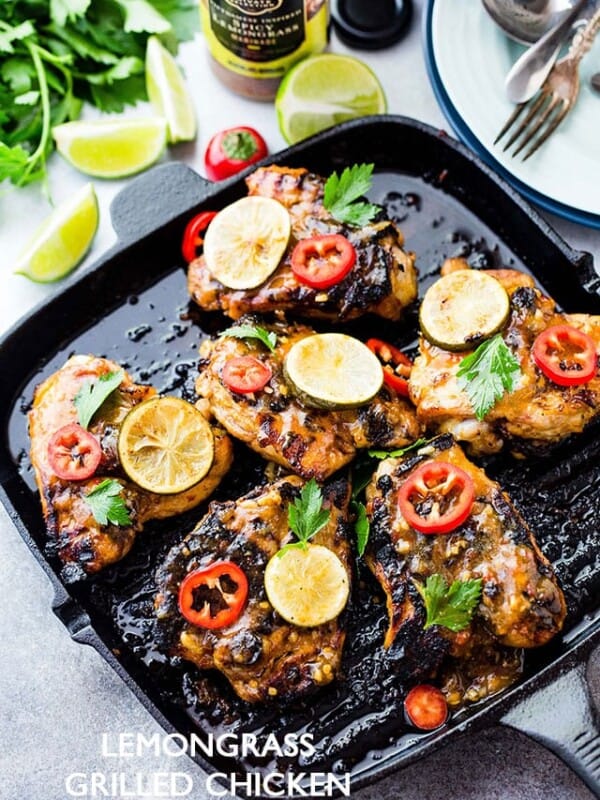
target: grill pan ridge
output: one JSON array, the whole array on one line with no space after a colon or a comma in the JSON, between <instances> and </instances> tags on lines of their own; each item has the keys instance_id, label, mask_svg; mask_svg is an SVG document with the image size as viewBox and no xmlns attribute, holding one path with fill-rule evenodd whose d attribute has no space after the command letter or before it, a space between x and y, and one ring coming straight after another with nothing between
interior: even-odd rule
<instances>
[{"instance_id":1,"label":"grill pan ridge","mask_svg":"<svg viewBox=\"0 0 600 800\"><path fill-rule=\"evenodd\" d=\"M563 639L527 656L524 680L504 693L456 714L447 729L417 736L395 717L404 675L393 681L396 666L379 656L383 615L366 590L356 599L368 621L365 637L351 627L356 608L347 616L357 653L345 657L341 688L327 688L306 703L245 713L220 679L201 681L207 692L216 692L217 702L210 713L193 705L189 683L199 677L185 664L171 672L148 641L152 635L151 603L153 566L171 543L191 530L204 508L152 526L152 533L140 536L131 554L121 563L79 584L63 584L55 557L44 549L44 528L26 451L26 414L35 384L60 366L72 352L93 352L119 361L139 380L192 399L199 340L223 325L223 319L197 311L188 301L179 250L183 227L191 215L203 209L219 208L246 193L242 174L215 186L177 162L153 169L131 183L115 200L110 210L119 241L89 272L70 281L59 295L40 306L0 341L1 400L0 496L16 526L55 587L54 611L76 641L93 646L116 671L166 731L190 733L198 724L218 733L230 726L237 730L313 730L321 736L321 746L314 762L279 764L299 770L350 771L354 790L417 759L464 732L500 719L544 742L575 768L593 790L600 792L593 723L585 688L584 666L589 653L600 640L600 510L600 425L565 445L550 459L534 459L525 465L498 457L485 464L492 476L502 482L532 526L544 551L554 563L568 601L569 615ZM467 149L431 127L402 117L382 116L345 123L261 162L308 168L325 175L350 163L373 161L377 170L370 199L385 203L405 234L407 247L416 251L421 295L446 256L463 255L475 266L512 266L529 271L565 310L600 314L600 282L589 254L574 251L509 187ZM220 496L235 497L261 478L261 461L238 448L236 466ZM415 312L410 313L404 326L378 321L353 323L352 330L394 340L406 347L414 347ZM274 766L196 757L203 769L234 772ZM548 735L547 709L542 734L536 724L541 707L553 709L555 736ZM561 731L567 711L559 703L566 695L576 730ZM359 702L345 717L339 713L354 690ZM367 685L376 670L382 681L369 696ZM554 689L565 680L574 690L560 693ZM90 320L88 297L94 296L95 315ZM340 730L340 718L350 727L345 734ZM578 725L590 735L579 739Z\"/></svg>"}]
</instances>

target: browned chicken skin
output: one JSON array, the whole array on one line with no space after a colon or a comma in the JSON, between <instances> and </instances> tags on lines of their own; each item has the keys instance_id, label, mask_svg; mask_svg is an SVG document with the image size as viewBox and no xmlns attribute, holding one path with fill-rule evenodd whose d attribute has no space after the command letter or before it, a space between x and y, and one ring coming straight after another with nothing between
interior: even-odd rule
<instances>
[{"instance_id":1,"label":"browned chicken skin","mask_svg":"<svg viewBox=\"0 0 600 800\"><path fill-rule=\"evenodd\" d=\"M209 512L183 541L172 549L157 574L158 593L155 605L166 648L172 656L179 656L194 663L201 669L218 669L225 675L238 695L247 702L296 698L331 682L338 672L345 635L337 619L313 628L298 627L283 620L269 604L264 587L264 571L269 560L283 545L293 540L288 528L287 506L296 497L303 482L297 476L291 476L266 487L259 488L236 501L211 504ZM180 584L187 573L216 561L232 561L246 573L249 585L248 602L240 617L228 627L211 631L188 623L179 612L177 600ZM312 540L334 551L351 575L347 523L347 509L350 495L348 481L339 480L324 488L324 506L331 509L330 521Z\"/></svg>"},{"instance_id":2,"label":"browned chicken skin","mask_svg":"<svg viewBox=\"0 0 600 800\"><path fill-rule=\"evenodd\" d=\"M55 432L63 426L77 421L77 413L73 399L85 382L121 368L105 358L79 355L70 358L65 365L37 387L29 420L31 455L49 538L59 557L65 563L64 576L68 579L77 579L84 573L93 573L123 558L132 547L136 535L147 521L172 516L194 507L211 494L229 468L232 460L232 443L221 428L214 427L215 455L213 465L205 478L187 491L174 495L160 495L145 491L125 479L117 457L117 443L119 427L130 409L135 405L156 395L154 387L138 385L126 374L120 386L107 400L93 419L88 429L98 440L102 449L102 460L95 476L83 481L65 481L55 475L48 460L48 443ZM100 525L94 518L84 496L106 477L115 477L122 483L124 500L132 520L132 526Z\"/></svg>"},{"instance_id":3,"label":"browned chicken skin","mask_svg":"<svg viewBox=\"0 0 600 800\"><path fill-rule=\"evenodd\" d=\"M511 681L511 673L505 668L511 659L503 653L503 648L529 648L545 644L561 629L566 613L565 601L550 564L538 547L531 531L501 488L467 458L450 436L444 435L403 458L383 460L367 489L367 512L371 522L371 535L367 561L386 594L390 621L384 644L389 647L405 627L422 629L425 617L423 603L413 581L423 584L432 574L441 574L449 586L454 580L482 579L482 597L470 626L457 634L443 627L434 628L447 643L447 652L457 660L486 693L497 690ZM444 461L463 469L474 481L475 499L471 514L463 524L448 534L427 535L416 531L404 520L398 505L398 490L417 467L430 460ZM519 657L512 657L512 664L518 668ZM454 685L461 682L454 676Z\"/></svg>"},{"instance_id":4,"label":"browned chicken skin","mask_svg":"<svg viewBox=\"0 0 600 800\"><path fill-rule=\"evenodd\" d=\"M374 400L361 408L346 410L322 410L308 407L294 396L283 374L283 362L286 354L295 342L315 332L308 326L279 323L261 326L278 333L276 352L270 353L254 340L241 340L229 337L205 341L201 347L201 373L196 386L198 394L206 398L215 417L231 435L243 441L266 458L284 466L303 477L322 480L350 462L360 448L373 447L398 448L413 442L419 437L421 431L411 405L384 386ZM270 365L273 375L265 389L250 396L233 393L222 381L221 373L228 359L249 354Z\"/></svg>"},{"instance_id":5,"label":"browned chicken skin","mask_svg":"<svg viewBox=\"0 0 600 800\"><path fill-rule=\"evenodd\" d=\"M403 309L414 301L417 295L417 279L413 255L403 251L403 238L395 224L388 220L374 221L361 228L344 225L331 218L323 205L324 179L305 170L271 166L259 168L246 179L250 195L259 195L275 199L287 208L291 216L292 232L287 252L277 270L256 289L241 291L226 288L212 277L202 256L191 263L188 272L188 289L193 298L204 310L220 310L235 320L246 313L265 313L281 309L301 316L338 320L349 320L371 312L391 320L399 319ZM322 234L342 234L350 240L357 252L357 262L347 277L329 289L315 289L300 283L292 271L290 263L291 252L298 240Z\"/></svg>"},{"instance_id":6,"label":"browned chicken skin","mask_svg":"<svg viewBox=\"0 0 600 800\"><path fill-rule=\"evenodd\" d=\"M537 289L529 276L514 270L488 270L504 287L510 296L510 318L502 334L504 340L519 362L522 375L513 392L504 395L480 422L476 419L467 394L459 385L457 374L460 362L470 351L452 353L432 344L422 335L420 341L420 354L415 361L410 380L410 395L417 408L418 419L433 432L450 432L457 440L468 443L470 451L475 454L495 453L507 442L515 454L544 450L571 435L579 433L600 413L600 375L583 385L566 387L555 384L544 375L534 363L531 353L532 345L539 334L552 325L565 323L585 332L594 340L600 353L600 317L578 314L564 314L557 311L555 302ZM450 270L460 267L460 260L454 260Z\"/></svg>"}]
</instances>

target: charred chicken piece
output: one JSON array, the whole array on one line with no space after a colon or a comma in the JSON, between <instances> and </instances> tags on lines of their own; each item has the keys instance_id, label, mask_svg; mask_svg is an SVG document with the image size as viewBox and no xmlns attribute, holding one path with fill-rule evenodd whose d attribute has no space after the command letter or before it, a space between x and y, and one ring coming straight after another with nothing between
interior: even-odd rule
<instances>
[{"instance_id":1,"label":"charred chicken piece","mask_svg":"<svg viewBox=\"0 0 600 800\"><path fill-rule=\"evenodd\" d=\"M272 699L289 700L311 692L332 681L338 673L345 634L338 619L311 628L299 627L287 622L275 612L268 600L264 586L265 566L282 546L292 540L288 525L288 504L296 498L303 484L300 478L291 476L264 487L258 488L236 501L211 504L208 513L185 539L170 551L157 573L158 592L155 605L162 645L170 655L191 661L201 670L217 669L224 675L241 698L251 703ZM195 570L207 567L216 562L232 562L245 573L248 583L247 602L239 617L227 627L210 629L190 624L181 614L178 604L179 589L185 576ZM330 520L312 541L331 549L351 574L347 514L350 490L347 480L337 480L323 489L324 505L330 509Z\"/></svg>"},{"instance_id":2,"label":"charred chicken piece","mask_svg":"<svg viewBox=\"0 0 600 800\"><path fill-rule=\"evenodd\" d=\"M571 435L580 433L600 412L600 377L597 372L588 383L568 386L559 385L547 377L534 360L532 349L537 337L551 326L566 324L588 335L596 345L596 353L600 352L600 317L559 312L554 301L536 288L531 277L515 270L502 269L485 271L504 287L510 299L509 318L500 335L519 363L521 374L513 391L504 395L481 420L477 419L466 391L461 387L457 374L461 362L471 351L451 352L431 343L424 335L420 339L420 355L416 358L409 381L410 396L416 406L419 420L432 432L449 432L458 440L465 443L473 455L499 452L506 443L514 454L543 453ZM450 271L468 267L467 262L453 258L446 266Z\"/></svg>"},{"instance_id":3,"label":"charred chicken piece","mask_svg":"<svg viewBox=\"0 0 600 800\"><path fill-rule=\"evenodd\" d=\"M188 287L193 300L205 310L219 310L236 320L246 313L262 314L279 310L289 311L298 316L337 320L351 320L369 312L391 320L399 319L403 310L415 300L417 295L417 277L413 255L404 251L402 234L394 223L384 219L376 220L361 228L345 225L334 220L323 206L324 179L305 170L270 166L259 168L246 179L250 195L258 195L275 199L286 207L290 213L292 230L288 249L280 265L268 279L254 290L232 290L220 284L210 273L202 256L189 264ZM338 283L326 289L316 289L299 282L291 268L291 254L297 242L309 237L341 233L351 242L357 253L356 263L349 274Z\"/></svg>"},{"instance_id":4,"label":"charred chicken piece","mask_svg":"<svg viewBox=\"0 0 600 800\"><path fill-rule=\"evenodd\" d=\"M309 407L296 397L284 375L283 364L286 354L294 343L315 332L305 325L289 325L282 322L269 325L261 322L261 326L278 335L275 351L270 353L254 340L242 340L224 336L215 340L206 340L201 346L201 372L196 385L197 394L206 398L215 417L231 435L241 440L267 459L273 461L306 478L324 479L351 461L359 449L370 447L395 448L404 446L416 440L422 432L410 403L385 385L371 402L357 409L326 410ZM272 371L272 378L262 390L251 394L240 394L233 391L223 382L222 375L226 365L233 357L255 356ZM255 322L252 317L242 321L252 326Z\"/></svg>"},{"instance_id":5,"label":"charred chicken piece","mask_svg":"<svg viewBox=\"0 0 600 800\"><path fill-rule=\"evenodd\" d=\"M550 564L541 552L528 526L497 483L488 478L483 470L471 463L450 435L443 435L403 458L387 459L381 462L367 489L367 513L372 524L367 563L386 593L389 623L384 645L390 647L396 639L402 644L422 638L428 648L433 647L432 636L437 640L437 654L452 656L451 683L453 692L476 700L512 682L518 674L521 657L511 649L536 647L546 643L561 630L566 612L565 601ZM421 465L440 462L463 470L473 482L474 501L464 522L448 532L426 534L411 527L401 506L401 491ZM456 632L436 624L423 631L426 618L424 604L415 582L422 586L431 575L441 575L449 587L454 581L482 580L482 589L480 601L468 626ZM434 511L425 499L420 511L426 516Z\"/></svg>"},{"instance_id":6,"label":"charred chicken piece","mask_svg":"<svg viewBox=\"0 0 600 800\"><path fill-rule=\"evenodd\" d=\"M136 536L147 521L176 515L194 507L209 496L229 469L232 459L232 443L222 429L214 427L214 461L206 477L193 487L179 494L161 495L143 490L126 479L119 463L117 445L119 428L130 409L137 404L156 395L154 387L135 384L126 372L118 389L110 395L92 421L88 430L99 442L102 453L100 463L93 477L85 480L66 480L57 476L49 461L49 443L55 433L64 426L78 421L74 398L85 383L120 369L113 361L92 356L78 355L70 358L65 365L37 387L29 418L30 452L51 548L65 565L62 573L67 580L77 580L87 573L94 573L124 557L132 547ZM123 497L132 521L130 527L113 524L101 525L94 517L85 497L103 478L116 477L123 486Z\"/></svg>"}]
</instances>

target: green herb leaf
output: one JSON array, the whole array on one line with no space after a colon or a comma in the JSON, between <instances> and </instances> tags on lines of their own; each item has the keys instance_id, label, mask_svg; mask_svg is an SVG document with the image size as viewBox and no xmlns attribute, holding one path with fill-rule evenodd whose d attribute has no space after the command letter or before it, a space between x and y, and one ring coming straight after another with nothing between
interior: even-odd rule
<instances>
[{"instance_id":1,"label":"green herb leaf","mask_svg":"<svg viewBox=\"0 0 600 800\"><path fill-rule=\"evenodd\" d=\"M154 8L152 4L146 0L114 0L121 8L124 14L124 30L127 32L141 32L153 34L163 34L171 31L171 26L167 19Z\"/></svg>"},{"instance_id":2,"label":"green herb leaf","mask_svg":"<svg viewBox=\"0 0 600 800\"><path fill-rule=\"evenodd\" d=\"M443 576L438 573L428 577L424 586L417 581L413 581L423 600L426 611L426 620L424 628L428 628L434 625L439 625L447 628L455 632L461 631L469 625L476 607L480 601L482 589L482 579L475 579L463 581L455 580L449 588Z\"/></svg>"},{"instance_id":3,"label":"green herb leaf","mask_svg":"<svg viewBox=\"0 0 600 800\"><path fill-rule=\"evenodd\" d=\"M233 326L220 333L218 337L231 337L243 339L257 339L263 343L271 352L274 351L277 340L277 336L274 332L270 332L260 326L246 325Z\"/></svg>"},{"instance_id":4,"label":"green herb leaf","mask_svg":"<svg viewBox=\"0 0 600 800\"><path fill-rule=\"evenodd\" d=\"M408 452L417 449L431 441L423 438L420 438L413 443L403 448L390 451L375 449L370 449L367 451L369 456L376 459L397 458L404 456Z\"/></svg>"},{"instance_id":5,"label":"green herb leaf","mask_svg":"<svg viewBox=\"0 0 600 800\"><path fill-rule=\"evenodd\" d=\"M112 524L122 526L132 525L132 521L122 496L122 486L118 481L111 479L105 479L90 492L85 495L86 502L89 506L96 521L102 525Z\"/></svg>"},{"instance_id":6,"label":"green herb leaf","mask_svg":"<svg viewBox=\"0 0 600 800\"><path fill-rule=\"evenodd\" d=\"M64 26L68 20L75 20L76 18L84 15L90 5L91 0L50 0L50 15L52 20L59 26Z\"/></svg>"},{"instance_id":7,"label":"green herb leaf","mask_svg":"<svg viewBox=\"0 0 600 800\"><path fill-rule=\"evenodd\" d=\"M96 380L89 380L84 383L74 399L74 403L78 413L79 422L82 427L87 429L94 415L99 409L112 392L116 390L123 380L125 375L123 369L115 372L110 372L102 375Z\"/></svg>"},{"instance_id":8,"label":"green herb leaf","mask_svg":"<svg viewBox=\"0 0 600 800\"><path fill-rule=\"evenodd\" d=\"M9 53L14 53L14 44L34 34L35 30L31 21L27 20L16 26L3 26L0 30L0 52Z\"/></svg>"},{"instance_id":9,"label":"green herb leaf","mask_svg":"<svg viewBox=\"0 0 600 800\"><path fill-rule=\"evenodd\" d=\"M324 206L330 213L333 218L340 222L358 226L366 225L380 210L379 206L365 202L355 202L367 192L371 185L372 181L373 164L362 164L345 168L339 177L335 171L327 180L324 189Z\"/></svg>"},{"instance_id":10,"label":"green herb leaf","mask_svg":"<svg viewBox=\"0 0 600 800\"><path fill-rule=\"evenodd\" d=\"M461 361L457 374L460 387L466 391L478 420L483 420L486 415L506 392L512 392L521 372L519 363L505 343L501 335L498 334L492 338L483 342L475 351Z\"/></svg>"},{"instance_id":11,"label":"green herb leaf","mask_svg":"<svg viewBox=\"0 0 600 800\"><path fill-rule=\"evenodd\" d=\"M354 501L352 503L352 509L355 515L355 520L354 524L357 540L357 552L359 556L363 556L368 542L370 531L370 523L366 513L366 507L362 502Z\"/></svg>"},{"instance_id":12,"label":"green herb leaf","mask_svg":"<svg viewBox=\"0 0 600 800\"><path fill-rule=\"evenodd\" d=\"M287 550L294 547L306 547L308 541L328 523L330 516L330 510L324 509L321 489L313 478L301 490L300 494L288 508L288 525L299 541L286 545L280 550L278 556Z\"/></svg>"}]
</instances>

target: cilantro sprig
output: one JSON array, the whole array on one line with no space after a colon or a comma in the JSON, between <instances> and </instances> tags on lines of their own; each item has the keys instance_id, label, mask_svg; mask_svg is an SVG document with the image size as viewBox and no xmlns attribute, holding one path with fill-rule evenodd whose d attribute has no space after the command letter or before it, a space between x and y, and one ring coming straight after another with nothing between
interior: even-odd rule
<instances>
[{"instance_id":1,"label":"cilantro sprig","mask_svg":"<svg viewBox=\"0 0 600 800\"><path fill-rule=\"evenodd\" d=\"M242 325L232 326L219 334L219 337L231 337L243 339L256 339L263 343L272 353L274 351L277 341L277 335L272 331L268 331L263 327L246 324Z\"/></svg>"},{"instance_id":2,"label":"cilantro sprig","mask_svg":"<svg viewBox=\"0 0 600 800\"><path fill-rule=\"evenodd\" d=\"M473 407L477 419L482 420L504 394L512 392L521 374L520 366L518 361L505 343L501 335L497 335L479 345L475 351L463 359L460 363L457 375L460 387L465 390Z\"/></svg>"},{"instance_id":3,"label":"cilantro sprig","mask_svg":"<svg viewBox=\"0 0 600 800\"><path fill-rule=\"evenodd\" d=\"M279 557L290 548L306 548L309 541L328 523L330 516L330 510L324 509L321 489L313 478L302 488L299 496L288 507L288 524L290 529L296 536L298 541L286 545L278 552Z\"/></svg>"},{"instance_id":4,"label":"cilantro sprig","mask_svg":"<svg viewBox=\"0 0 600 800\"><path fill-rule=\"evenodd\" d=\"M84 383L73 400L78 413L78 419L80 424L83 428L87 429L94 415L99 409L112 392L116 390L124 378L125 372L122 370L102 374L97 380L89 380Z\"/></svg>"},{"instance_id":5,"label":"cilantro sprig","mask_svg":"<svg viewBox=\"0 0 600 800\"><path fill-rule=\"evenodd\" d=\"M403 456L407 453L428 443L428 439L420 438L411 444L405 447L390 451L375 449L369 449L367 452L370 457L381 460L389 458L398 458Z\"/></svg>"},{"instance_id":6,"label":"cilantro sprig","mask_svg":"<svg viewBox=\"0 0 600 800\"><path fill-rule=\"evenodd\" d=\"M444 577L438 573L428 577L424 586L417 581L413 581L425 604L426 614L425 630L434 625L445 627L455 632L459 632L469 625L475 610L480 601L482 589L482 579L475 579L463 581L455 580L449 588Z\"/></svg>"},{"instance_id":7,"label":"cilantro sprig","mask_svg":"<svg viewBox=\"0 0 600 800\"><path fill-rule=\"evenodd\" d=\"M343 170L339 177L336 171L330 175L325 184L323 205L333 218L340 222L358 226L366 225L380 210L379 206L359 200L371 187L374 164L366 164L354 165Z\"/></svg>"},{"instance_id":8,"label":"cilantro sprig","mask_svg":"<svg viewBox=\"0 0 600 800\"><path fill-rule=\"evenodd\" d=\"M85 499L90 508L95 519L101 525L111 524L122 526L132 525L132 521L122 495L122 485L114 479L105 479L85 495Z\"/></svg>"},{"instance_id":9,"label":"cilantro sprig","mask_svg":"<svg viewBox=\"0 0 600 800\"><path fill-rule=\"evenodd\" d=\"M362 502L354 500L351 504L352 509L355 515L354 526L356 536L357 552L359 557L363 556L369 539L370 531L370 523L366 511L366 506Z\"/></svg>"}]
</instances>

